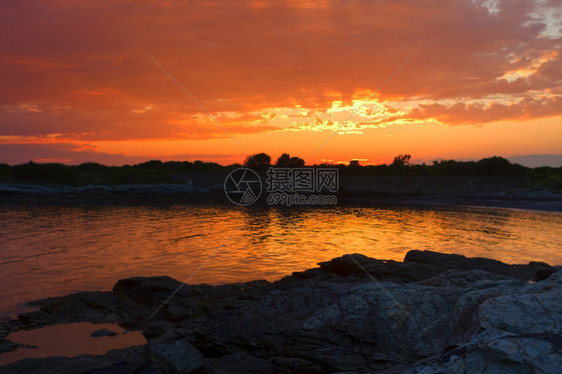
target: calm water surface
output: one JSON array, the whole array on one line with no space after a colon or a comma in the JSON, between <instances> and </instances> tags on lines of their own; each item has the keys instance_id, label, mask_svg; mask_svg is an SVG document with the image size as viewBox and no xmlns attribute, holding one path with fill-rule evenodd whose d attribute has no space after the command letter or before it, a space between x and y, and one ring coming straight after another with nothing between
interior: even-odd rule
<instances>
[{"instance_id":1,"label":"calm water surface","mask_svg":"<svg viewBox=\"0 0 562 374\"><path fill-rule=\"evenodd\" d=\"M186 282L217 284L261 279L276 280L292 272L314 267L319 263L348 253L360 253L381 259L402 260L407 251L413 249L432 250L493 258L509 263L527 263L532 260L562 265L562 213L485 208L453 207L414 208L410 207L341 207L326 209L283 210L183 205L143 206L106 205L102 206L18 205L0 205L0 314L15 315L26 301L84 290L109 290L118 279L134 276L168 275Z\"/></svg>"}]
</instances>

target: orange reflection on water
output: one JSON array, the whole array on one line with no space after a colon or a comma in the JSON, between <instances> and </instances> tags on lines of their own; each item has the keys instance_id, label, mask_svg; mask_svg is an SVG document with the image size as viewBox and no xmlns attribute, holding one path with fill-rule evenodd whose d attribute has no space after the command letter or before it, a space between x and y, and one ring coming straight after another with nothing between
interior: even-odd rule
<instances>
[{"instance_id":1,"label":"orange reflection on water","mask_svg":"<svg viewBox=\"0 0 562 374\"><path fill-rule=\"evenodd\" d=\"M13 315L25 301L83 290L109 290L118 279L134 276L168 275L186 282L216 284L263 279L274 281L293 272L315 267L317 263L350 253L361 253L371 257L401 261L409 250L419 249L493 258L509 263L527 263L531 261L544 261L551 264L562 264L560 238L562 231L562 213L480 208L349 207L288 209L220 207L184 205L132 206L115 205L87 206L4 206L0 208L0 234L4 239L0 254L0 269L3 275L3 287L0 291L0 311Z\"/></svg>"}]
</instances>

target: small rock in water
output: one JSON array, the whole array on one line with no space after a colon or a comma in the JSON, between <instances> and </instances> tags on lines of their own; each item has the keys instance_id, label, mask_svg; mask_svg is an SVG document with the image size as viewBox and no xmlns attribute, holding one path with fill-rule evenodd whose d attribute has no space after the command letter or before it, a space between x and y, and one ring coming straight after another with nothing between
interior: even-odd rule
<instances>
[{"instance_id":1,"label":"small rock in water","mask_svg":"<svg viewBox=\"0 0 562 374\"><path fill-rule=\"evenodd\" d=\"M100 329L91 333L91 336L94 337L101 337L108 336L113 337L117 335L117 333L113 331L111 331L107 329Z\"/></svg>"},{"instance_id":2,"label":"small rock in water","mask_svg":"<svg viewBox=\"0 0 562 374\"><path fill-rule=\"evenodd\" d=\"M17 350L17 349L22 347L22 345L5 339L1 339L3 340L0 340L0 353L3 353Z\"/></svg>"}]
</instances>

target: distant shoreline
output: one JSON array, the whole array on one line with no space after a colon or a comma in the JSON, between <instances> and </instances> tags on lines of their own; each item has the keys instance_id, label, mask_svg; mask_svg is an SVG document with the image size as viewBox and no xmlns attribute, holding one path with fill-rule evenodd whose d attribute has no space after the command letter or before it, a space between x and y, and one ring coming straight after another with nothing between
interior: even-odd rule
<instances>
[{"instance_id":1,"label":"distant shoreline","mask_svg":"<svg viewBox=\"0 0 562 374\"><path fill-rule=\"evenodd\" d=\"M161 203L214 204L236 207L225 197L223 184L211 184L207 186L188 184L141 184L119 185L92 185L79 187L58 185L44 185L17 183L0 183L0 203L43 203L47 202L76 204L87 203ZM339 206L373 206L396 205L447 206L464 206L562 212L562 195L545 190L526 188L513 189L508 191L497 191L463 194L456 191L449 193L441 187L441 193L427 194L414 194L407 191L391 194L389 186L377 186L378 190L369 193L370 186L364 184L362 190L353 190L345 187L336 194ZM258 207L268 206L264 201L259 201L252 205ZM408 179L410 177L392 177L394 184L402 178ZM428 177L428 183L432 183L432 177Z\"/></svg>"}]
</instances>

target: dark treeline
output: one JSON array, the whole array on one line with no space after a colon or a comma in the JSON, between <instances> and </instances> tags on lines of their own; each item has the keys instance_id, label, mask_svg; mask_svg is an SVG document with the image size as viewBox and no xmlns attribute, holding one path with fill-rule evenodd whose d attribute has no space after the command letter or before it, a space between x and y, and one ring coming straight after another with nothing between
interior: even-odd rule
<instances>
[{"instance_id":1,"label":"dark treeline","mask_svg":"<svg viewBox=\"0 0 562 374\"><path fill-rule=\"evenodd\" d=\"M55 184L75 186L94 185L141 184L183 183L182 176L189 173L222 173L240 166L241 165L223 166L216 163L197 161L193 162L185 161L177 161L163 162L155 160L134 165L114 166L108 166L90 162L72 166L56 163L37 163L31 162L13 166L5 164L0 164L0 182L43 184Z\"/></svg>"},{"instance_id":2,"label":"dark treeline","mask_svg":"<svg viewBox=\"0 0 562 374\"><path fill-rule=\"evenodd\" d=\"M58 163L28 163L12 166L0 163L0 182L10 183L55 184L77 186L94 185L184 183L186 176L194 174L225 174L241 166L245 166L264 173L269 167L306 167L303 159L285 154L281 155L275 162L271 162L271 157L263 152L247 157L244 165L236 164L225 166L211 162L193 161L175 161L163 162L155 160L133 165L117 166L107 166L92 162L71 166ZM410 155L397 155L393 162L389 164L363 166L353 161L348 165L339 164L335 165L330 164L312 165L318 167L337 167L341 175L392 176L455 176L472 177L485 176L526 177L534 184L539 184L551 190L560 191L562 187L562 167L555 168L547 167L530 168L510 162L504 158L495 156L476 161L464 161L444 160L434 161L431 165L410 163Z\"/></svg>"}]
</instances>

